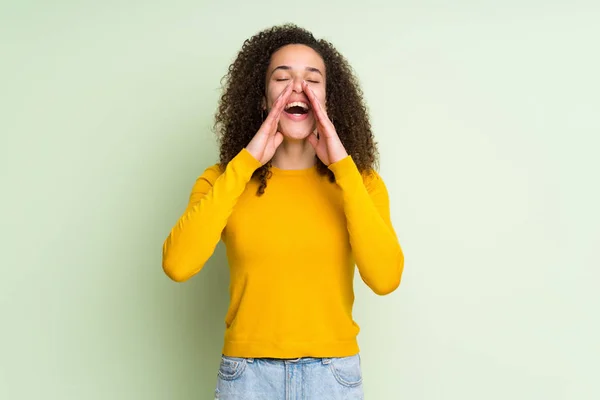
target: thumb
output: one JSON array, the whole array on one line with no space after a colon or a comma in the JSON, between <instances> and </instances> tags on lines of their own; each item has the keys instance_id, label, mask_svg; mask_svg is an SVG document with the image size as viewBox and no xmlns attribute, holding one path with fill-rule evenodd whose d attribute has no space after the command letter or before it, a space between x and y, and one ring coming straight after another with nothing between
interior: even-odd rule
<instances>
[{"instance_id":1,"label":"thumb","mask_svg":"<svg viewBox=\"0 0 600 400\"><path fill-rule=\"evenodd\" d=\"M315 149L315 151L318 145L318 140L315 134L310 134L307 139L308 141L312 146Z\"/></svg>"},{"instance_id":2,"label":"thumb","mask_svg":"<svg viewBox=\"0 0 600 400\"><path fill-rule=\"evenodd\" d=\"M284 137L282 133L278 131L275 135L273 139L274 148L276 149L280 146L282 142Z\"/></svg>"}]
</instances>

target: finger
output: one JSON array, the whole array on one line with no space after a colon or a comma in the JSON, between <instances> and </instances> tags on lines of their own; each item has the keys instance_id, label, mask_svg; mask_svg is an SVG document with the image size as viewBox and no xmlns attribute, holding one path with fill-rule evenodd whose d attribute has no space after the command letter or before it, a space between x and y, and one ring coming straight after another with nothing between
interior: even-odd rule
<instances>
[{"instance_id":1,"label":"finger","mask_svg":"<svg viewBox=\"0 0 600 400\"><path fill-rule=\"evenodd\" d=\"M279 118L279 117L285 108L287 102L293 91L293 86L291 82L290 82L284 91L283 91L278 100L279 102L277 105L277 113L278 113L277 117Z\"/></svg>"},{"instance_id":2,"label":"finger","mask_svg":"<svg viewBox=\"0 0 600 400\"><path fill-rule=\"evenodd\" d=\"M281 140L283 140L283 135L279 132L276 131L278 126L281 115L284 110L288 100L291 95L293 91L293 85L290 83L282 93L279 100L279 104L277 104L276 114L274 118L273 125L272 133L279 134L281 135Z\"/></svg>"},{"instance_id":3,"label":"finger","mask_svg":"<svg viewBox=\"0 0 600 400\"><path fill-rule=\"evenodd\" d=\"M308 83L304 80L303 79L302 85L304 93L306 94L311 104L312 109L316 112L318 108L318 102L314 93L309 87Z\"/></svg>"},{"instance_id":4,"label":"finger","mask_svg":"<svg viewBox=\"0 0 600 400\"><path fill-rule=\"evenodd\" d=\"M284 109L287 102L293 90L293 86L291 81L281 93L277 99L273 106L272 111L275 115L274 116L277 120Z\"/></svg>"},{"instance_id":5,"label":"finger","mask_svg":"<svg viewBox=\"0 0 600 400\"><path fill-rule=\"evenodd\" d=\"M327 123L332 124L328 117L316 95L312 89L311 89L306 81L303 81L303 87L304 91L307 95L311 104L316 117L322 124L327 125Z\"/></svg>"},{"instance_id":6,"label":"finger","mask_svg":"<svg viewBox=\"0 0 600 400\"><path fill-rule=\"evenodd\" d=\"M277 129L281 113L285 107L287 100L291 94L293 87L291 82L280 94L270 109L268 114L261 127L268 135L274 135L277 133Z\"/></svg>"},{"instance_id":7,"label":"finger","mask_svg":"<svg viewBox=\"0 0 600 400\"><path fill-rule=\"evenodd\" d=\"M281 101L286 92L292 84L290 82L283 90L275 100L275 101L269 110L269 113L265 119L265 123L267 120L270 122L272 121L278 112Z\"/></svg>"}]
</instances>

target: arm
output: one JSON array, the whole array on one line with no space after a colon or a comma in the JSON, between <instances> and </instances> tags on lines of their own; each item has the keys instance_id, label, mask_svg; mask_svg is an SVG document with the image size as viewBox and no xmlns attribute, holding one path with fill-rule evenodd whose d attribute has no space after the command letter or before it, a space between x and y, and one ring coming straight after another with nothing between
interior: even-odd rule
<instances>
[{"instance_id":1,"label":"arm","mask_svg":"<svg viewBox=\"0 0 600 400\"><path fill-rule=\"evenodd\" d=\"M390 293L396 289L400 283L404 265L404 256L390 219L389 199L386 187L380 176L373 170L364 180L351 157L348 156L329 166L335 175L338 186L342 189L343 203L352 250L361 278L376 294L383 295Z\"/></svg>"},{"instance_id":2,"label":"arm","mask_svg":"<svg viewBox=\"0 0 600 400\"><path fill-rule=\"evenodd\" d=\"M163 258L162 263L164 271L173 281L182 282L199 272L213 253L235 205L239 197L243 192L253 173L261 164L244 148L236 157L231 160L222 175L217 165L209 168L199 177L193 188L187 208L176 224L172 229L163 246Z\"/></svg>"}]
</instances>

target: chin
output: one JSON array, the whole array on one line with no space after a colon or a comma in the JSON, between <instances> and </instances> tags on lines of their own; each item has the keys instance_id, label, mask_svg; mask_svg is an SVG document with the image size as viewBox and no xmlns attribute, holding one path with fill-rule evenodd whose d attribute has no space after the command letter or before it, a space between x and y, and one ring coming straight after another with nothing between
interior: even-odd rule
<instances>
[{"instance_id":1,"label":"chin","mask_svg":"<svg viewBox=\"0 0 600 400\"><path fill-rule=\"evenodd\" d=\"M315 126L314 122L306 120L306 121L297 122L293 121L280 121L280 126L279 128L285 138L289 139L300 140L304 140L315 131Z\"/></svg>"},{"instance_id":2,"label":"chin","mask_svg":"<svg viewBox=\"0 0 600 400\"><path fill-rule=\"evenodd\" d=\"M284 137L284 138L298 140L304 140L313 132L311 131L288 131L284 130L282 133Z\"/></svg>"}]
</instances>

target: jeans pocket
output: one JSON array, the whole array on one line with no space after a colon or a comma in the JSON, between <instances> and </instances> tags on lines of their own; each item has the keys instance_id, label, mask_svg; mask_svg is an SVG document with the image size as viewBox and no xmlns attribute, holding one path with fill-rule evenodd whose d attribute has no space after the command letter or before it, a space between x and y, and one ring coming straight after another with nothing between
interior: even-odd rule
<instances>
[{"instance_id":1,"label":"jeans pocket","mask_svg":"<svg viewBox=\"0 0 600 400\"><path fill-rule=\"evenodd\" d=\"M362 384L362 374L359 354L354 356L337 358L332 358L329 364L330 370L339 384L346 387L356 387Z\"/></svg>"},{"instance_id":2,"label":"jeans pocket","mask_svg":"<svg viewBox=\"0 0 600 400\"><path fill-rule=\"evenodd\" d=\"M247 360L243 358L237 358L222 356L221 361L219 368L218 375L221 379L229 381L235 380L241 377L247 365Z\"/></svg>"}]
</instances>

